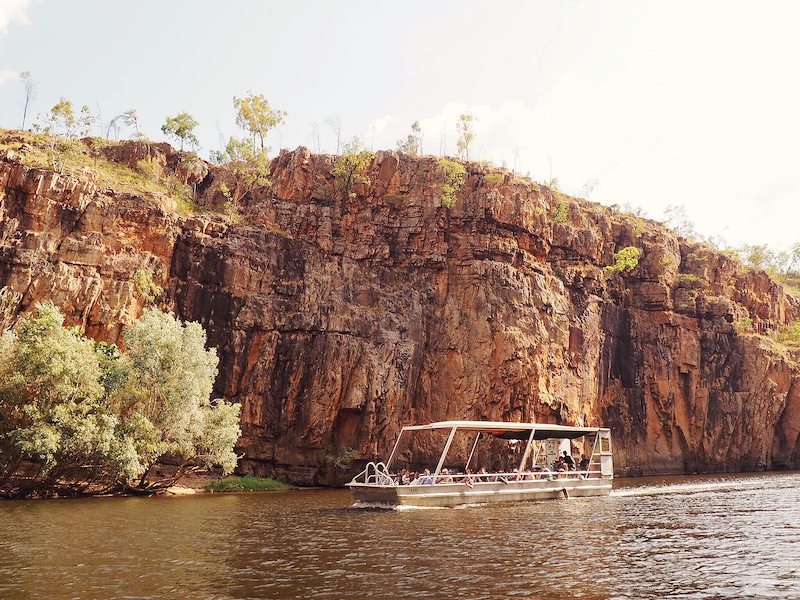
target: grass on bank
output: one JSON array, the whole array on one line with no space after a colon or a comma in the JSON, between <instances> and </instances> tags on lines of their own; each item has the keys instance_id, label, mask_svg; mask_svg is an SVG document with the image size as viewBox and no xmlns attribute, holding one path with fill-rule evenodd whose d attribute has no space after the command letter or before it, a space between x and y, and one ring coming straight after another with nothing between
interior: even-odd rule
<instances>
[{"instance_id":1,"label":"grass on bank","mask_svg":"<svg viewBox=\"0 0 800 600\"><path fill-rule=\"evenodd\" d=\"M294 486L279 481L272 478L262 478L247 475L249 476L231 477L214 481L205 486L206 491L217 492L261 491L283 490L294 489Z\"/></svg>"}]
</instances>

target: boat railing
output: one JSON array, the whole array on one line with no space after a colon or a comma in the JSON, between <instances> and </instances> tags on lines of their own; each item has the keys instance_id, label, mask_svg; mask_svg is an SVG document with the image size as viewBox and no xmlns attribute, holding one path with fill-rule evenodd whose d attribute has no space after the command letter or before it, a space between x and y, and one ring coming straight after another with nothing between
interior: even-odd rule
<instances>
[{"instance_id":1,"label":"boat railing","mask_svg":"<svg viewBox=\"0 0 800 600\"><path fill-rule=\"evenodd\" d=\"M591 468L586 470L553 471L547 470L536 470L520 472L452 473L443 472L436 475L421 475L416 479L410 482L413 485L425 485L463 483L469 484L502 482L507 483L522 481L547 480L592 479L602 479L602 472ZM383 462L368 462L364 470L353 478L352 483L387 486L402 485L398 476L390 473Z\"/></svg>"},{"instance_id":2,"label":"boat railing","mask_svg":"<svg viewBox=\"0 0 800 600\"><path fill-rule=\"evenodd\" d=\"M369 461L366 466L365 469L353 478L352 482L357 483L363 483L375 485L395 485L395 479L388 470L383 462L375 462Z\"/></svg>"},{"instance_id":3,"label":"boat railing","mask_svg":"<svg viewBox=\"0 0 800 600\"><path fill-rule=\"evenodd\" d=\"M481 483L493 483L500 482L509 483L518 481L553 480L559 479L563 480L572 479L597 479L602 478L601 470L584 470L555 471L545 470L538 470L519 472L453 473L440 473L436 475L421 475L410 483L414 485L422 485L464 483L470 484Z\"/></svg>"}]
</instances>

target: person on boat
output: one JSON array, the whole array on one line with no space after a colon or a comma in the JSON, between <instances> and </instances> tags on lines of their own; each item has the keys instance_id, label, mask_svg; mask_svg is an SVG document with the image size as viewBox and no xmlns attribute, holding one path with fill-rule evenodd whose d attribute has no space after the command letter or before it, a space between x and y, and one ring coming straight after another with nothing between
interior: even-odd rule
<instances>
[{"instance_id":1,"label":"person on boat","mask_svg":"<svg viewBox=\"0 0 800 600\"><path fill-rule=\"evenodd\" d=\"M590 459L584 454L581 454L581 459L579 464L581 472L582 471L588 471L590 463Z\"/></svg>"},{"instance_id":2,"label":"person on boat","mask_svg":"<svg viewBox=\"0 0 800 600\"><path fill-rule=\"evenodd\" d=\"M565 466L565 470L575 470L575 461L573 457L565 450L563 454L562 460Z\"/></svg>"},{"instance_id":3,"label":"person on boat","mask_svg":"<svg viewBox=\"0 0 800 600\"><path fill-rule=\"evenodd\" d=\"M478 472L479 477L478 478L479 480L483 482L487 482L490 480L488 474L488 473L485 467L481 467Z\"/></svg>"},{"instance_id":4,"label":"person on boat","mask_svg":"<svg viewBox=\"0 0 800 600\"><path fill-rule=\"evenodd\" d=\"M462 483L467 483L468 485L473 483L475 479L474 472L468 467L466 470L465 475L461 480Z\"/></svg>"},{"instance_id":5,"label":"person on boat","mask_svg":"<svg viewBox=\"0 0 800 600\"><path fill-rule=\"evenodd\" d=\"M400 481L398 482L402 485L406 485L410 484L411 480L411 476L407 468L404 468L401 472L400 477Z\"/></svg>"},{"instance_id":6,"label":"person on boat","mask_svg":"<svg viewBox=\"0 0 800 600\"><path fill-rule=\"evenodd\" d=\"M418 485L429 485L433 484L433 479L431 476L430 470L425 468L423 474L418 480Z\"/></svg>"}]
</instances>

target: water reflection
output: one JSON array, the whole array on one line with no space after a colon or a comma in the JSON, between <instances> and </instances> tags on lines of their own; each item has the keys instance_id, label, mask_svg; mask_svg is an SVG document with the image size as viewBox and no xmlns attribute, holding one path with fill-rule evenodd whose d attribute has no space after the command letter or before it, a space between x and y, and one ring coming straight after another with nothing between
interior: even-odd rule
<instances>
[{"instance_id":1,"label":"water reflection","mask_svg":"<svg viewBox=\"0 0 800 600\"><path fill-rule=\"evenodd\" d=\"M610 497L457 509L381 511L355 510L346 491L313 491L267 494L211 495L183 498L118 498L0 503L0 598L159 598L169 596L200 598L404 598L497 598L514 597L602 599L675 598L795 598L800 596L800 477L796 474L618 480Z\"/></svg>"}]
</instances>

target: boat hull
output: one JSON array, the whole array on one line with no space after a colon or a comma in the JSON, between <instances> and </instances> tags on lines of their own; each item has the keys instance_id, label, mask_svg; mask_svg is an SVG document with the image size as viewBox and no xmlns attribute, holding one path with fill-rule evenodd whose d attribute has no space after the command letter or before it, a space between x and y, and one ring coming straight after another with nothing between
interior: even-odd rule
<instances>
[{"instance_id":1,"label":"boat hull","mask_svg":"<svg viewBox=\"0 0 800 600\"><path fill-rule=\"evenodd\" d=\"M366 505L434 507L450 507L468 504L533 501L575 497L604 496L610 493L612 486L611 479L563 479L526 481L492 482L475 482L470 485L463 483L441 483L433 485L386 485L351 483L349 487L356 503Z\"/></svg>"}]
</instances>

